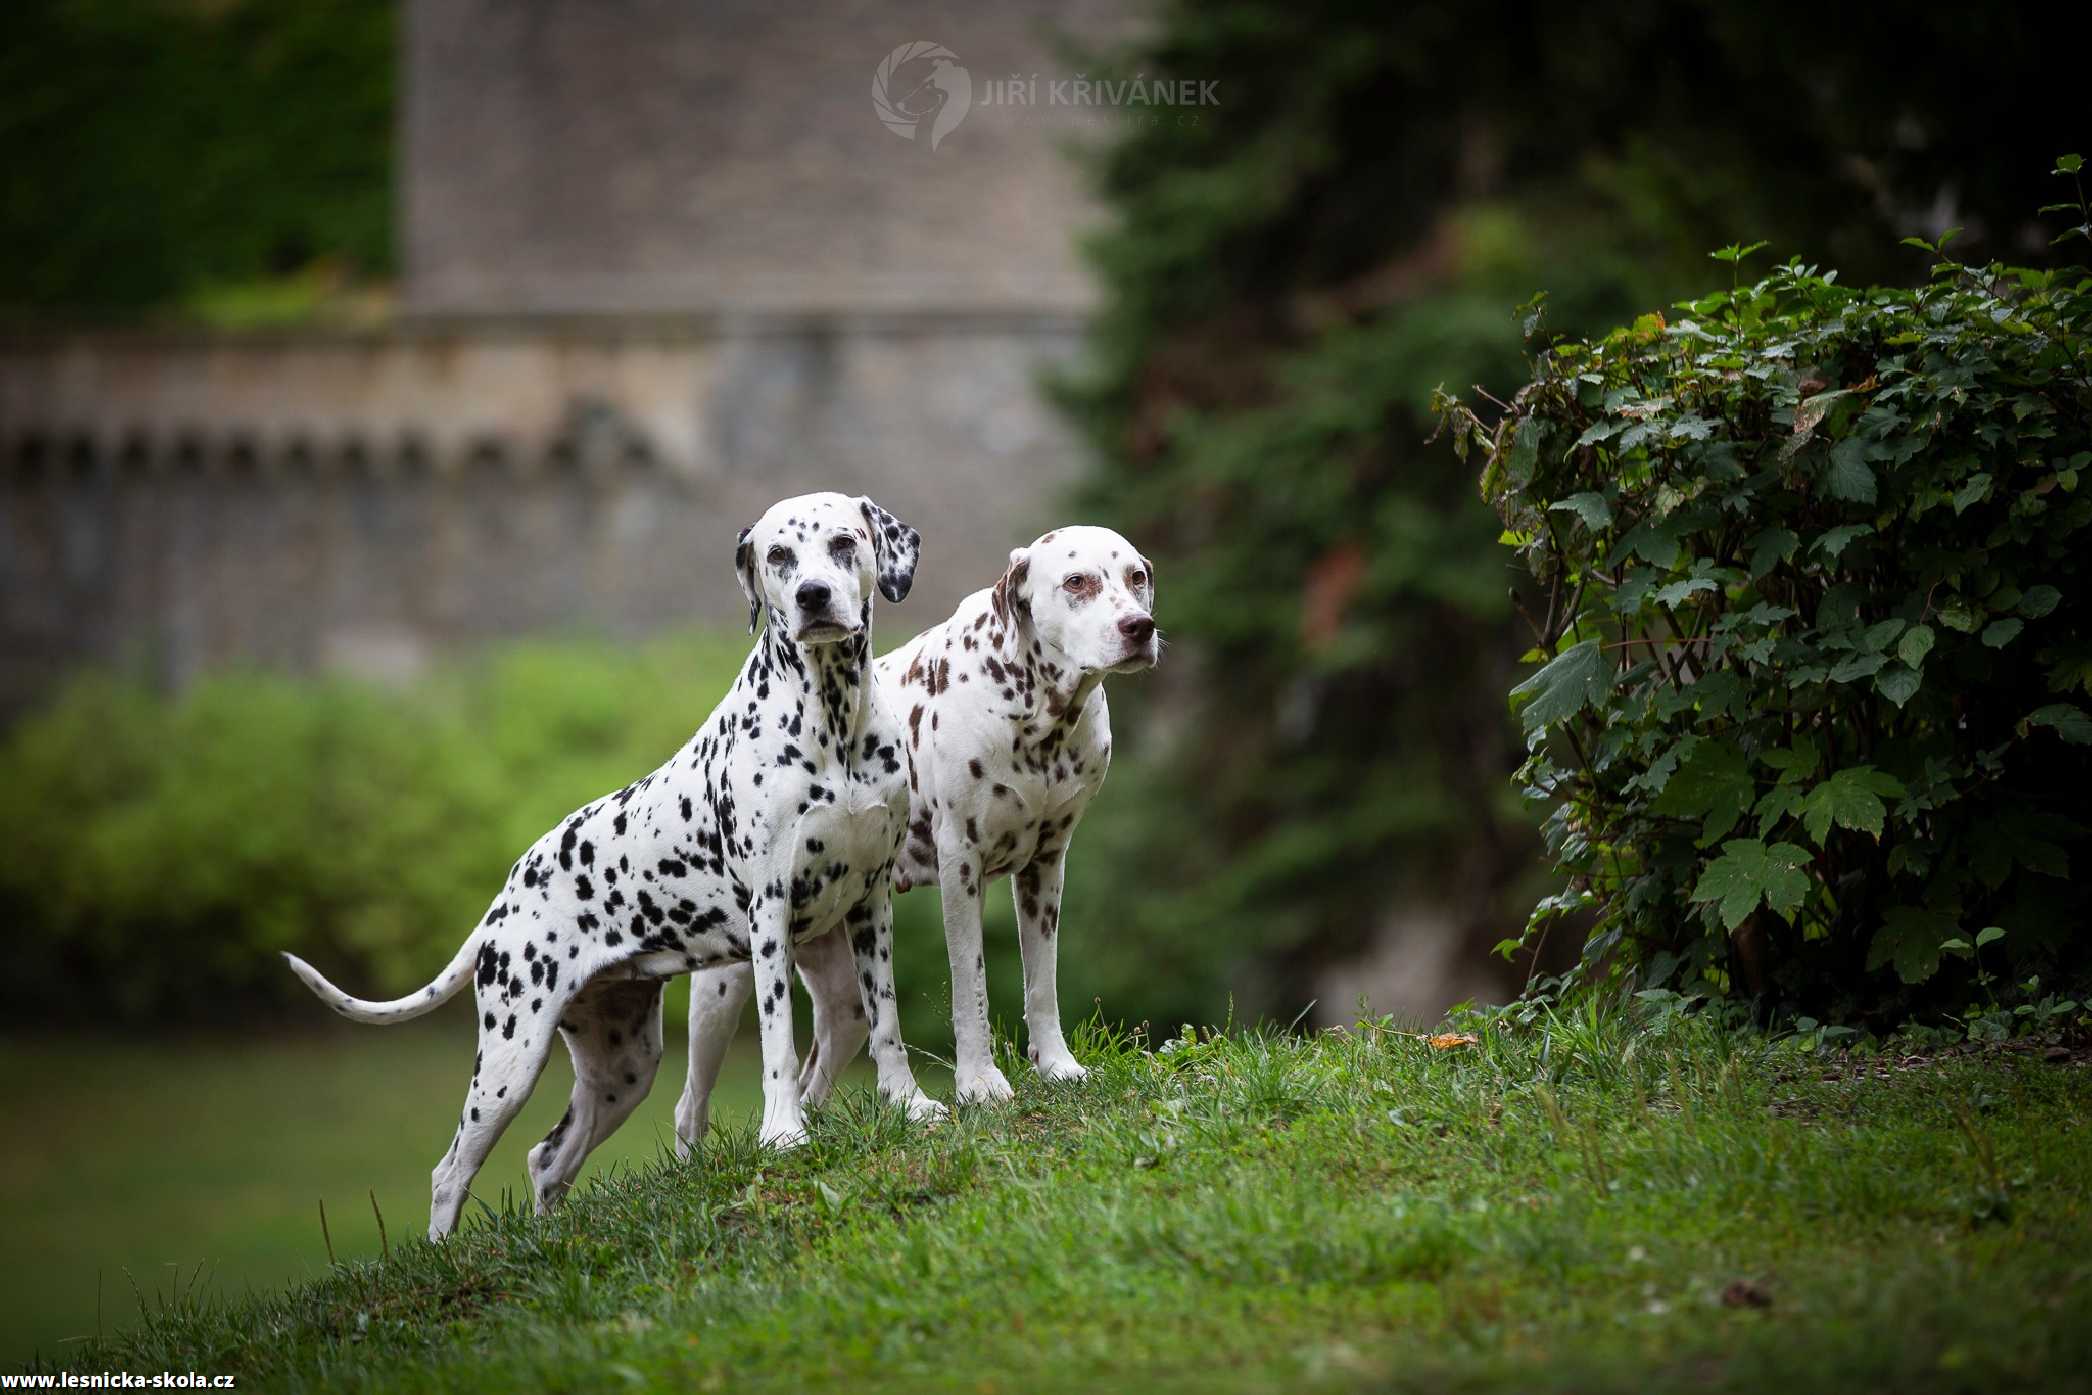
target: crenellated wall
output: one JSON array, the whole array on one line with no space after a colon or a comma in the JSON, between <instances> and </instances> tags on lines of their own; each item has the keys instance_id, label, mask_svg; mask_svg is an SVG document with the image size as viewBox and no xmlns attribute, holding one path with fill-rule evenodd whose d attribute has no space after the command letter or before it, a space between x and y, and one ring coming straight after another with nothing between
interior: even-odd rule
<instances>
[{"instance_id":1,"label":"crenellated wall","mask_svg":"<svg viewBox=\"0 0 2092 1395\"><path fill-rule=\"evenodd\" d=\"M177 686L200 671L238 661L408 677L441 653L501 637L555 630L635 635L700 620L734 625L746 617L729 566L735 531L777 497L826 487L869 494L923 529L928 543L915 597L888 624L923 624L999 572L1008 548L1063 520L1062 493L1079 468L1069 434L1036 392L1038 376L1073 353L1077 326L1060 317L949 316L423 323L381 333L220 336L85 334L0 344L0 712L15 710L80 663L113 664Z\"/></svg>"}]
</instances>

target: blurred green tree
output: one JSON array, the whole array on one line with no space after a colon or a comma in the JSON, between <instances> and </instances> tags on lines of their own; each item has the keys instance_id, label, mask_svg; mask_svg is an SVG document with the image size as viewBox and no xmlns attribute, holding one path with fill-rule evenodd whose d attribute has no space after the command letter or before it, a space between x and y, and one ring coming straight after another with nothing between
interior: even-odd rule
<instances>
[{"instance_id":1,"label":"blurred green tree","mask_svg":"<svg viewBox=\"0 0 2092 1395\"><path fill-rule=\"evenodd\" d=\"M16 317L132 314L223 289L329 265L339 275L384 273L391 261L395 5L362 0L12 0L0 13L0 312Z\"/></svg>"},{"instance_id":2,"label":"blurred green tree","mask_svg":"<svg viewBox=\"0 0 2092 1395\"><path fill-rule=\"evenodd\" d=\"M1500 1L1398 8L1352 0L1175 0L1146 39L1091 70L1214 81L1219 104L1134 125L1095 157L1097 183L1113 217L1090 247L1105 297L1086 363L1057 388L1097 453L1088 502L1157 560L1164 625L1185 641L1173 672L1113 700L1148 720L1129 741L1070 878L1070 941L1096 923L1092 981L1134 1015L1207 1016L1231 989L1245 1012L1297 1012L1326 964L1367 950L1380 929L1406 917L1428 920L1478 954L1522 924L1539 844L1505 790L1520 751L1502 700L1527 637L1509 621L1512 575L1470 471L1425 442L1432 386L1512 388L1528 375L1512 307L1543 287L1554 327L1591 332L1699 289L1711 248L1744 237L1833 262L1863 281L1907 270L1896 238L1961 223L1967 255L2040 261L2046 158L2083 119L2084 13L1904 6L1892 16L1788 3L1744 7L1643 0L1594 11Z\"/></svg>"}]
</instances>

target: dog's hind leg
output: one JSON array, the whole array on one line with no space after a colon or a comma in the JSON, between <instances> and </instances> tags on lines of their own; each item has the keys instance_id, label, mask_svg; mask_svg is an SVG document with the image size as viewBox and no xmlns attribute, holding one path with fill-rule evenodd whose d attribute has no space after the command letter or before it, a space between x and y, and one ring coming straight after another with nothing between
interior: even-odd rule
<instances>
[{"instance_id":1,"label":"dog's hind leg","mask_svg":"<svg viewBox=\"0 0 2092 1395\"><path fill-rule=\"evenodd\" d=\"M527 1100L547 1060L559 1006L544 1003L536 1013L525 1012L499 980L480 984L478 994L481 1016L475 1069L457 1131L449 1148L432 1172L431 1239L441 1239L455 1228L473 1180L492 1148Z\"/></svg>"},{"instance_id":2,"label":"dog's hind leg","mask_svg":"<svg viewBox=\"0 0 2092 1395\"><path fill-rule=\"evenodd\" d=\"M869 1032L863 1001L857 985L855 961L843 929L839 927L797 946L795 961L813 1004L813 1043L800 1074L801 1100L809 1108L825 1103L842 1071L865 1045Z\"/></svg>"},{"instance_id":3,"label":"dog's hind leg","mask_svg":"<svg viewBox=\"0 0 2092 1395\"><path fill-rule=\"evenodd\" d=\"M532 1149L527 1160L539 1213L548 1212L563 1198L588 1156L628 1118L651 1088L663 1051L661 1018L664 983L658 980L598 980L586 987L560 1016L560 1027L574 1064L575 1080L568 1111L546 1138Z\"/></svg>"},{"instance_id":4,"label":"dog's hind leg","mask_svg":"<svg viewBox=\"0 0 2092 1395\"><path fill-rule=\"evenodd\" d=\"M944 1117L946 1109L923 1092L913 1076L898 1025L898 996L894 985L891 942L891 905L887 885L888 870L881 867L866 901L851 911L846 921L857 980L858 1000L867 1017L871 1051L882 1095L903 1106L910 1119L921 1121Z\"/></svg>"},{"instance_id":5,"label":"dog's hind leg","mask_svg":"<svg viewBox=\"0 0 2092 1395\"><path fill-rule=\"evenodd\" d=\"M693 1155L708 1126L708 1101L754 985L753 969L745 962L701 970L692 976L689 1054L689 1074L675 1114L679 1151L686 1158Z\"/></svg>"}]
</instances>

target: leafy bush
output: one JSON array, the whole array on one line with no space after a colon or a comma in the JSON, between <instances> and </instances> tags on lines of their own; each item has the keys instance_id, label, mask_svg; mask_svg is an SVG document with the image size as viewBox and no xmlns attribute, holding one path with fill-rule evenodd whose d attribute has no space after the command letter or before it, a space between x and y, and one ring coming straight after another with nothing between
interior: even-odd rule
<instances>
[{"instance_id":1,"label":"leafy bush","mask_svg":"<svg viewBox=\"0 0 2092 1395\"><path fill-rule=\"evenodd\" d=\"M1430 948L1394 961L1430 992L1438 953L1471 964L1520 917L1544 871L1529 821L1505 779L1520 761L1519 735L1498 704L1518 648L1497 524L1450 453L1426 447L1431 383L1515 387L1527 374L1507 305L1545 284L1556 325L1589 333L1702 286L1705 249L1737 227L1839 255L1849 274L1886 275L1903 211L1954 199L1995 249L2014 245L2046 181L2027 134L2081 120L2082 19L1935 7L1898 12L1897 63L1883 63L1875 18L1791 3L1742 9L1633 0L1594 25L1584 13L1505 3L1397 7L1360 0L1166 0L1131 52L1087 58L1086 72L1212 81L1218 102L1188 117L1126 121L1094 164L1108 218L1088 244L1103 296L1086 359L1061 392L1097 460L1085 510L1126 530L1159 565L1163 622L1179 643L1160 674L1112 693L1120 739L1111 784L1079 836L1069 893L1070 922L1109 916L1122 932L1108 953L1146 960L1170 1021L1210 1019L1231 991L1243 1016L1347 1011L1325 988L1332 967L1380 950L1398 925ZM1966 81L1970 52L2017 78L2011 105Z\"/></svg>"},{"instance_id":2,"label":"leafy bush","mask_svg":"<svg viewBox=\"0 0 2092 1395\"><path fill-rule=\"evenodd\" d=\"M386 997L426 983L484 911L518 853L566 812L653 769L685 740L739 671L745 638L696 635L633 650L572 643L520 644L401 692L339 680L233 673L208 678L174 701L98 677L82 679L0 739L0 921L9 925L10 973L0 985L0 1005L15 1020L138 1018L223 1021L280 1009L302 1014L314 1006L276 956L294 949L356 992ZM949 1032L947 974L937 897L922 891L896 900L900 984L911 997L910 1039L935 1044ZM998 1008L1022 1003L1014 933L990 934ZM1009 924L1006 897L992 900L997 922Z\"/></svg>"},{"instance_id":3,"label":"leafy bush","mask_svg":"<svg viewBox=\"0 0 2092 1395\"><path fill-rule=\"evenodd\" d=\"M1511 691L1531 752L1519 774L1528 798L1553 804L1544 836L1567 885L1537 906L1525 935L1587 910L1586 973L1627 978L1637 987L1744 996L1825 1019L1960 1006L2007 961L2013 974L2082 976L2091 957L2092 884L2070 876L2092 778L2092 644L2087 559L2092 533L2092 279L2084 272L1963 266L1916 238L1940 260L1922 288L1854 290L1800 262L1601 337L1553 345L1495 425L1447 398L1456 447L1482 451L1482 488L1545 594L1533 622L1543 667ZM1715 254L1734 265L1754 248Z\"/></svg>"}]
</instances>

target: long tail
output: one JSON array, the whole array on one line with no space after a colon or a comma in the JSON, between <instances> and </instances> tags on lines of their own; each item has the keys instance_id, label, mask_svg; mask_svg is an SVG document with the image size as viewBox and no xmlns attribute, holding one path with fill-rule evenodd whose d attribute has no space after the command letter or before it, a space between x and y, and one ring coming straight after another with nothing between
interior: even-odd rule
<instances>
[{"instance_id":1,"label":"long tail","mask_svg":"<svg viewBox=\"0 0 2092 1395\"><path fill-rule=\"evenodd\" d=\"M294 955L284 953L290 967L316 995L342 1015L358 1022L379 1025L389 1025L411 1020L432 1011L456 995L472 977L480 936L476 933L467 938L445 969L426 987L402 998L382 1002L361 1000L342 992L311 966Z\"/></svg>"}]
</instances>

